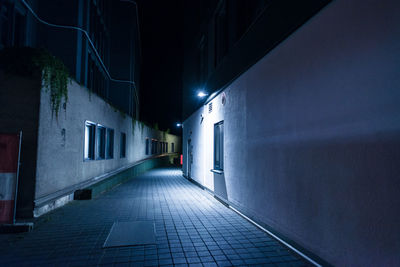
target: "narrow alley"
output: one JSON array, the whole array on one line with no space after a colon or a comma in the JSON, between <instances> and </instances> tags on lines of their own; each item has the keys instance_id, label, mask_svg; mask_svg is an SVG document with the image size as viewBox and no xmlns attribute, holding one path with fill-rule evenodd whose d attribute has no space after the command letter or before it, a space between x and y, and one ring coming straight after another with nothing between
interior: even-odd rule
<instances>
[{"instance_id":1,"label":"narrow alley","mask_svg":"<svg viewBox=\"0 0 400 267\"><path fill-rule=\"evenodd\" d=\"M233 211L225 206L208 193L184 178L179 169L165 168L151 170L120 185L94 199L75 201L38 218L32 231L28 233L0 235L0 265L5 266L167 266L228 266L253 265L276 266L309 266L301 258ZM103 246L113 224L118 222L136 221L153 221L156 229L156 244L105 248Z\"/></svg>"},{"instance_id":2,"label":"narrow alley","mask_svg":"<svg viewBox=\"0 0 400 267\"><path fill-rule=\"evenodd\" d=\"M173 0L0 0L0 266L309 266L400 266L400 75L400 0L309 0L206 0L195 1Z\"/></svg>"}]
</instances>

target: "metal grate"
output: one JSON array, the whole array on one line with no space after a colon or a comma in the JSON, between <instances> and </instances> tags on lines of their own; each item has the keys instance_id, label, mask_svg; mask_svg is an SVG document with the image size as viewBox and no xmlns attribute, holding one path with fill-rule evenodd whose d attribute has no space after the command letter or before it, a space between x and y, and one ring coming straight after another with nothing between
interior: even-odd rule
<instances>
[{"instance_id":1,"label":"metal grate","mask_svg":"<svg viewBox=\"0 0 400 267\"><path fill-rule=\"evenodd\" d=\"M103 246L103 248L115 247L140 245L155 244L156 240L155 233L155 226L153 221L132 221L128 222L114 222L109 234Z\"/></svg>"},{"instance_id":2,"label":"metal grate","mask_svg":"<svg viewBox=\"0 0 400 267\"><path fill-rule=\"evenodd\" d=\"M208 112L211 113L213 108L212 103L211 101L208 106Z\"/></svg>"}]
</instances>

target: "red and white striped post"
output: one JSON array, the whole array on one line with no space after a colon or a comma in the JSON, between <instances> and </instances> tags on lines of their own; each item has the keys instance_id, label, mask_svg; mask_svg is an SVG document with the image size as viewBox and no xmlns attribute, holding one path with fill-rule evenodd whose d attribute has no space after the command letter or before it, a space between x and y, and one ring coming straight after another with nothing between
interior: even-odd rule
<instances>
[{"instance_id":1,"label":"red and white striped post","mask_svg":"<svg viewBox=\"0 0 400 267\"><path fill-rule=\"evenodd\" d=\"M18 180L18 173L19 157L21 134L0 134L0 224L14 223L15 221L16 196Z\"/></svg>"}]
</instances>

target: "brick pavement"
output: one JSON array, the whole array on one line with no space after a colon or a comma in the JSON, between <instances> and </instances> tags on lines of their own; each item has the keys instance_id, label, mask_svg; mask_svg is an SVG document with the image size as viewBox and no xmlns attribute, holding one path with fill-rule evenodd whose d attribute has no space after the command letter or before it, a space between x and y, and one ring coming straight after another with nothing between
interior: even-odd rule
<instances>
[{"instance_id":1,"label":"brick pavement","mask_svg":"<svg viewBox=\"0 0 400 267\"><path fill-rule=\"evenodd\" d=\"M112 189L93 200L74 201L65 206L38 218L35 222L35 229L29 233L6 235L0 235L0 266L173 266L246 266L250 265L263 266L309 266L306 262L237 214L220 203L208 193L186 180L178 169L156 169L148 172ZM102 247L114 221L133 221L136 220L151 220L155 222L157 244L103 249Z\"/></svg>"}]
</instances>

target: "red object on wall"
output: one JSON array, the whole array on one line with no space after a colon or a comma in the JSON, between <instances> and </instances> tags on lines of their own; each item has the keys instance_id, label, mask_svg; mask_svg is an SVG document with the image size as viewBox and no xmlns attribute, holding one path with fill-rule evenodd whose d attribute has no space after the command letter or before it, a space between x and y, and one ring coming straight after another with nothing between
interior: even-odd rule
<instances>
[{"instance_id":1,"label":"red object on wall","mask_svg":"<svg viewBox=\"0 0 400 267\"><path fill-rule=\"evenodd\" d=\"M180 158L180 164L183 165L183 155L181 153Z\"/></svg>"},{"instance_id":2,"label":"red object on wall","mask_svg":"<svg viewBox=\"0 0 400 267\"><path fill-rule=\"evenodd\" d=\"M13 223L14 210L15 196L15 190L17 174L18 163L19 143L19 134L0 134L0 223Z\"/></svg>"}]
</instances>

